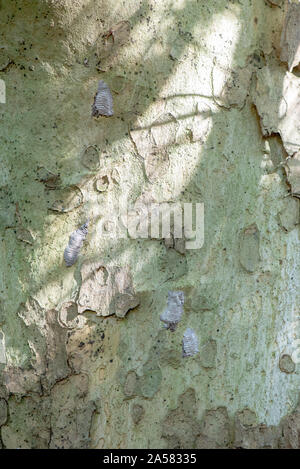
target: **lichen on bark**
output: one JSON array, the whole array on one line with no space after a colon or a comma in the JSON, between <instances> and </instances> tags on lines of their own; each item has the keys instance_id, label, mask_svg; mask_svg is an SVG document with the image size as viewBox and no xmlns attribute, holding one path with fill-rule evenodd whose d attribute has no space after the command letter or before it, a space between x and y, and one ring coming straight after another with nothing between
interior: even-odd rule
<instances>
[{"instance_id":1,"label":"lichen on bark","mask_svg":"<svg viewBox=\"0 0 300 469\"><path fill-rule=\"evenodd\" d=\"M0 433L4 448L257 448L299 448L299 365L294 362L298 333L300 279L298 161L300 141L299 120L299 80L297 64L291 56L296 44L286 50L288 3L283 1L244 1L148 0L141 3L103 0L43 0L0 2L1 24L0 77L6 84L6 104L1 103L0 246ZM124 219L121 208L128 207L131 215L151 203L205 203L205 241L200 250L183 249L172 233L171 238L135 238L128 230L129 218ZM184 292L184 311L174 332L163 328L159 317L166 308L167 291ZM70 234L89 217L89 234L74 265L66 267L62 257ZM99 80L107 82L114 100L114 116L91 118L91 108ZM192 357L181 357L181 342L185 330L192 327L199 340L199 353ZM120 228L119 237L112 236L116 219Z\"/></svg>"}]
</instances>

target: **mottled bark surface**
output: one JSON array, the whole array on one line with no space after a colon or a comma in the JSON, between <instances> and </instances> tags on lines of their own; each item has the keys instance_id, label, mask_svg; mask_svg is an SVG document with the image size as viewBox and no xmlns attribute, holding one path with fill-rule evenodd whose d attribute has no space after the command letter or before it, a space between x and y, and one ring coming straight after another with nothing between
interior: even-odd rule
<instances>
[{"instance_id":1,"label":"mottled bark surface","mask_svg":"<svg viewBox=\"0 0 300 469\"><path fill-rule=\"evenodd\" d=\"M6 104L0 104L0 210L1 243L0 248L0 444L5 448L299 448L300 423L298 362L300 283L299 212L300 89L298 32L293 29L293 15L300 16L297 2L253 0L146 0L142 2L112 0L18 0L1 2L0 78L6 85ZM151 203L205 203L205 240L201 249L189 250L172 235L167 239L135 239L131 236L112 237L113 217L124 204L134 211ZM169 290L184 292L183 313L174 331L164 328L159 316L166 310ZM91 118L92 107L100 79L109 85L114 104L114 116ZM73 266L67 267L62 257L70 236L89 218L89 233ZM182 357L181 342L186 328L193 328L199 340L199 353L192 357ZM124 234L130 221L121 220Z\"/></svg>"}]
</instances>

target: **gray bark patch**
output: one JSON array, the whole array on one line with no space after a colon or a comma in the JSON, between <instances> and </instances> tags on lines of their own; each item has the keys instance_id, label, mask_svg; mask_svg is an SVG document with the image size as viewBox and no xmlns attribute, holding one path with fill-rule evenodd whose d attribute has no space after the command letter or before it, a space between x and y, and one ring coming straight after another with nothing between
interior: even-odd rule
<instances>
[{"instance_id":1,"label":"gray bark patch","mask_svg":"<svg viewBox=\"0 0 300 469\"><path fill-rule=\"evenodd\" d=\"M160 316L160 320L165 323L165 328L170 329L173 333L176 328L178 323L181 319L183 312L184 296L184 292L180 291L168 291L167 307L165 310Z\"/></svg>"},{"instance_id":2,"label":"gray bark patch","mask_svg":"<svg viewBox=\"0 0 300 469\"><path fill-rule=\"evenodd\" d=\"M64 259L67 267L69 267L73 265L76 261L78 257L81 248L86 237L88 233L88 222L84 224L70 235L69 242L64 252Z\"/></svg>"},{"instance_id":3,"label":"gray bark patch","mask_svg":"<svg viewBox=\"0 0 300 469\"><path fill-rule=\"evenodd\" d=\"M296 153L292 158L288 159L285 165L285 168L288 182L291 188L291 194L292 196L300 198L300 152Z\"/></svg>"},{"instance_id":4,"label":"gray bark patch","mask_svg":"<svg viewBox=\"0 0 300 469\"><path fill-rule=\"evenodd\" d=\"M140 405L138 404L134 404L132 407L131 413L134 424L137 425L142 419L145 413L145 412L144 408Z\"/></svg>"},{"instance_id":5,"label":"gray bark patch","mask_svg":"<svg viewBox=\"0 0 300 469\"><path fill-rule=\"evenodd\" d=\"M283 62L287 62L288 64L289 71L292 72L294 67L298 65L300 61L300 26L299 28L300 20L300 4L293 3L289 3L286 15L283 29L281 37L281 55L280 57Z\"/></svg>"},{"instance_id":6,"label":"gray bark patch","mask_svg":"<svg viewBox=\"0 0 300 469\"><path fill-rule=\"evenodd\" d=\"M185 332L183 338L182 345L183 357L191 357L195 355L199 352L198 343L198 338L194 330L190 328L188 328Z\"/></svg>"},{"instance_id":7,"label":"gray bark patch","mask_svg":"<svg viewBox=\"0 0 300 469\"><path fill-rule=\"evenodd\" d=\"M89 145L84 151L81 158L81 163L87 168L91 170L95 170L99 168L100 164L99 157L99 152L96 146L92 145Z\"/></svg>"},{"instance_id":8,"label":"gray bark patch","mask_svg":"<svg viewBox=\"0 0 300 469\"><path fill-rule=\"evenodd\" d=\"M92 116L95 117L101 117L99 116L109 117L113 116L114 112L113 111L113 99L110 90L108 86L104 81L100 80L98 85L98 89L94 99L94 102L92 108Z\"/></svg>"}]
</instances>

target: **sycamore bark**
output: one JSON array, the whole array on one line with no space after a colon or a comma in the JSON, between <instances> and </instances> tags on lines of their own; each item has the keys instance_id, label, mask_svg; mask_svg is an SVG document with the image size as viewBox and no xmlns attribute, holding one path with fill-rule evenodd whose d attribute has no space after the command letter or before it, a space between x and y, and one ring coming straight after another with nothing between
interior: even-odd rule
<instances>
[{"instance_id":1,"label":"sycamore bark","mask_svg":"<svg viewBox=\"0 0 300 469\"><path fill-rule=\"evenodd\" d=\"M297 187L297 153L300 147L299 114L299 70L294 35L283 31L289 3L282 1L145 0L141 2L116 0L0 1L1 40L0 45L0 78L6 86L6 102L0 104L0 193L1 266L0 341L0 444L5 448L133 448L299 447L299 366L297 358L300 289L299 200L293 189ZM126 236L126 220L119 220L124 237L111 235L120 206L133 210L153 203L204 203L204 243L201 249L189 250L177 241ZM168 291L184 291L184 313L175 331L164 329L159 318L167 306ZM99 80L108 83L114 100L114 117L92 119L91 110ZM74 266L66 266L62 257L70 235L89 219L89 232ZM189 326L199 337L199 354L182 358L181 339ZM294 42L288 50L286 42L290 36Z\"/></svg>"}]
</instances>

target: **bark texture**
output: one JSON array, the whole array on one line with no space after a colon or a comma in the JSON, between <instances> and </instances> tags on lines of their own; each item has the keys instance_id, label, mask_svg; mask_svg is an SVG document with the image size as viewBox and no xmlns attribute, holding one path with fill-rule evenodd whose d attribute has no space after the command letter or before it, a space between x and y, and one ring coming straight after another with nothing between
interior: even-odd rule
<instances>
[{"instance_id":1,"label":"bark texture","mask_svg":"<svg viewBox=\"0 0 300 469\"><path fill-rule=\"evenodd\" d=\"M5 448L264 448L299 448L300 420L297 348L300 293L299 205L300 115L299 35L293 29L293 15L299 19L299 2L252 0L147 0L140 2L133 0L20 0L0 2L0 77L6 84L6 104L0 104L1 131L0 216L1 241L0 248L0 417L1 445ZM133 211L154 202L204 202L205 240L202 249L188 250L176 240L111 237L115 217L123 203ZM164 328L159 316L166 310L169 290L184 292L183 314L175 330ZM90 115L99 80L106 82L113 96L114 116L95 119ZM89 219L89 232L75 264L68 268L62 258L71 234ZM192 328L198 336L199 353L192 357L182 357L181 342L186 328ZM121 220L125 233L128 221Z\"/></svg>"}]
</instances>

